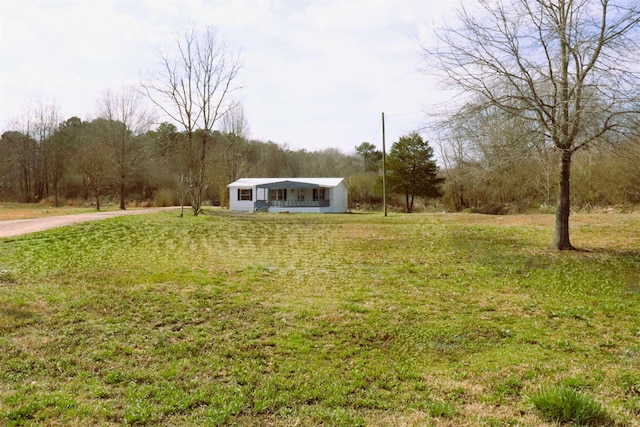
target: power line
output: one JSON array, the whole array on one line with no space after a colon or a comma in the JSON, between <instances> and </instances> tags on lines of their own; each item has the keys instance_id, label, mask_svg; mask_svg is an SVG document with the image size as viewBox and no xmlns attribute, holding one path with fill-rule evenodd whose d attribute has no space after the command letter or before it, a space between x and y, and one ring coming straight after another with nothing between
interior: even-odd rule
<instances>
[{"instance_id":1,"label":"power line","mask_svg":"<svg viewBox=\"0 0 640 427\"><path fill-rule=\"evenodd\" d=\"M376 145L377 142L380 135L380 131L381 131L379 123L376 123L375 128L375 132L374 137L371 142L372 144Z\"/></svg>"},{"instance_id":2,"label":"power line","mask_svg":"<svg viewBox=\"0 0 640 427\"><path fill-rule=\"evenodd\" d=\"M416 115L421 114L419 115L423 115L426 113L422 110L418 111L417 111L402 113L390 113L392 114L385 113L385 116L388 117L403 117L407 116Z\"/></svg>"}]
</instances>

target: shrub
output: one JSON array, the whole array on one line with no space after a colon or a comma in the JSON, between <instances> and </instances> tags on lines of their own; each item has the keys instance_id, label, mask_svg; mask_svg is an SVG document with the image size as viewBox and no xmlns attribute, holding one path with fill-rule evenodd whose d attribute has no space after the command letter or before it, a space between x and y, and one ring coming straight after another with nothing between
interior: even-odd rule
<instances>
[{"instance_id":1,"label":"shrub","mask_svg":"<svg viewBox=\"0 0 640 427\"><path fill-rule=\"evenodd\" d=\"M16 283L16 280L14 275L8 270L0 269L0 284L5 283L9 284L10 283Z\"/></svg>"},{"instance_id":2,"label":"shrub","mask_svg":"<svg viewBox=\"0 0 640 427\"><path fill-rule=\"evenodd\" d=\"M627 394L634 395L640 395L640 376L630 373L623 373L619 378L619 384Z\"/></svg>"},{"instance_id":3,"label":"shrub","mask_svg":"<svg viewBox=\"0 0 640 427\"><path fill-rule=\"evenodd\" d=\"M458 413L456 407L450 403L434 401L430 403L428 408L428 412L432 417L443 418L453 418Z\"/></svg>"},{"instance_id":4,"label":"shrub","mask_svg":"<svg viewBox=\"0 0 640 427\"><path fill-rule=\"evenodd\" d=\"M570 422L582 425L596 425L604 423L608 420L606 413L600 404L592 398L573 389L565 386L543 389L529 397L530 402L538 412L545 420L553 422L570 423Z\"/></svg>"},{"instance_id":5,"label":"shrub","mask_svg":"<svg viewBox=\"0 0 640 427\"><path fill-rule=\"evenodd\" d=\"M166 188L162 188L157 191L155 199L155 203L154 203L156 207L161 207L176 206L176 196L174 191Z\"/></svg>"},{"instance_id":6,"label":"shrub","mask_svg":"<svg viewBox=\"0 0 640 427\"><path fill-rule=\"evenodd\" d=\"M491 215L504 215L508 214L508 209L505 204L491 204L478 208L472 208L471 211L473 213L477 213Z\"/></svg>"}]
</instances>

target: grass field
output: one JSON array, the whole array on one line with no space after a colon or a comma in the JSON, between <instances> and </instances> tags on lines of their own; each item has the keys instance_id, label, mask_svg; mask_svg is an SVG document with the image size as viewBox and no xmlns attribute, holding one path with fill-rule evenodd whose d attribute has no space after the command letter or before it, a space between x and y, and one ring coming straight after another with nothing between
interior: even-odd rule
<instances>
[{"instance_id":1,"label":"grass field","mask_svg":"<svg viewBox=\"0 0 640 427\"><path fill-rule=\"evenodd\" d=\"M553 215L495 217L467 214L353 215L234 215L211 211L205 216L179 218L174 212L115 218L0 241L0 425L67 425L410 426L540 426L568 422L637 427L640 414L640 214L572 215L572 243L585 250L559 253L548 249L553 229Z\"/></svg>"}]
</instances>

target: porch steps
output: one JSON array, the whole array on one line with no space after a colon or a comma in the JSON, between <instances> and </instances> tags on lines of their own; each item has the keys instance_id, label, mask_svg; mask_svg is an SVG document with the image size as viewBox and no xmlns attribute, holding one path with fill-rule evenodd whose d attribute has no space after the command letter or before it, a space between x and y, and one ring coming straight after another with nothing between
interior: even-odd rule
<instances>
[{"instance_id":1,"label":"porch steps","mask_svg":"<svg viewBox=\"0 0 640 427\"><path fill-rule=\"evenodd\" d=\"M254 204L254 210L257 212L268 212L269 206L269 202L265 200L257 200Z\"/></svg>"}]
</instances>

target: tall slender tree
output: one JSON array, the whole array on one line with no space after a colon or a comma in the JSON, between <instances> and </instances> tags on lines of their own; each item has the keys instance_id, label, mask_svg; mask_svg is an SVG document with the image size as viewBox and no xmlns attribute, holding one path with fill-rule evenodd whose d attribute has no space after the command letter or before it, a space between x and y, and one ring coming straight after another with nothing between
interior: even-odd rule
<instances>
[{"instance_id":1,"label":"tall slender tree","mask_svg":"<svg viewBox=\"0 0 640 427\"><path fill-rule=\"evenodd\" d=\"M36 148L37 175L35 181L35 197L37 201L48 197L49 195L51 173L51 166L52 158L56 155L55 150L57 148L52 142L52 137L56 132L60 122L60 117L58 108L54 102L46 104L41 99L34 111L34 122L33 120L34 137L37 143Z\"/></svg>"},{"instance_id":2,"label":"tall slender tree","mask_svg":"<svg viewBox=\"0 0 640 427\"><path fill-rule=\"evenodd\" d=\"M635 132L628 126L640 112L640 74L637 67L637 59L640 53L640 3L636 0L479 0L472 6L467 1L458 10L458 26L445 26L438 31L438 45L424 48L425 57L434 67L443 71L447 83L455 85L463 91L476 94L479 101L474 104L475 109L498 108L510 115L527 119L536 125L544 136L542 143L550 142L560 154L560 171L555 232L552 246L560 250L573 248L569 235L571 159L574 153L593 144L615 139L616 134Z\"/></svg>"},{"instance_id":3,"label":"tall slender tree","mask_svg":"<svg viewBox=\"0 0 640 427\"><path fill-rule=\"evenodd\" d=\"M234 103L222 118L222 131L226 137L226 144L224 152L224 160L228 167L228 178L229 182L233 181L239 178L242 166L242 162L239 151L240 143L248 137L249 133L249 125L241 103Z\"/></svg>"},{"instance_id":4,"label":"tall slender tree","mask_svg":"<svg viewBox=\"0 0 640 427\"><path fill-rule=\"evenodd\" d=\"M99 102L98 117L106 120L97 122L105 126L104 130L107 144L111 147L117 170L119 193L119 209L126 209L126 180L132 173L141 153L139 141L139 137L148 130L152 122L151 114L143 109L141 93L134 86L124 87L118 92L107 90Z\"/></svg>"},{"instance_id":5,"label":"tall slender tree","mask_svg":"<svg viewBox=\"0 0 640 427\"><path fill-rule=\"evenodd\" d=\"M60 202L61 184L67 172L71 169L72 161L74 157L74 150L82 130L84 124L80 118L74 116L61 123L50 140L50 167L51 185L53 193L55 206L59 206Z\"/></svg>"},{"instance_id":6,"label":"tall slender tree","mask_svg":"<svg viewBox=\"0 0 640 427\"><path fill-rule=\"evenodd\" d=\"M182 143L183 160L181 175L190 195L194 215L199 215L210 181L210 157L209 153L214 127L232 105L228 97L235 88L234 83L241 67L239 54L233 51L218 34L216 29L208 27L201 31L194 28L187 29L176 41L176 50L171 53L164 53L161 57L161 70L142 84L150 98L169 118L183 127L185 134Z\"/></svg>"},{"instance_id":7,"label":"tall slender tree","mask_svg":"<svg viewBox=\"0 0 640 427\"><path fill-rule=\"evenodd\" d=\"M93 197L96 204L96 210L100 211L101 205L101 197L108 191L111 184L115 181L116 169L109 138L107 120L98 118L84 125L77 136L77 146L74 153L74 166L78 174L81 178L84 186L87 192L87 197Z\"/></svg>"},{"instance_id":8,"label":"tall slender tree","mask_svg":"<svg viewBox=\"0 0 640 427\"><path fill-rule=\"evenodd\" d=\"M3 171L1 177L5 180L2 184L6 199L4 200L14 200L28 203L33 201L33 183L34 158L33 153L35 153L36 141L27 135L19 131L7 131L2 134L0 146L0 166L3 166Z\"/></svg>"},{"instance_id":9,"label":"tall slender tree","mask_svg":"<svg viewBox=\"0 0 640 427\"><path fill-rule=\"evenodd\" d=\"M21 152L19 159L21 167L23 200L27 202L37 202L49 196L49 173L50 141L60 122L58 108L54 102L46 103L41 100L37 102L31 102L20 116L15 119L12 124L13 128L23 135L23 140L21 144Z\"/></svg>"}]
</instances>

